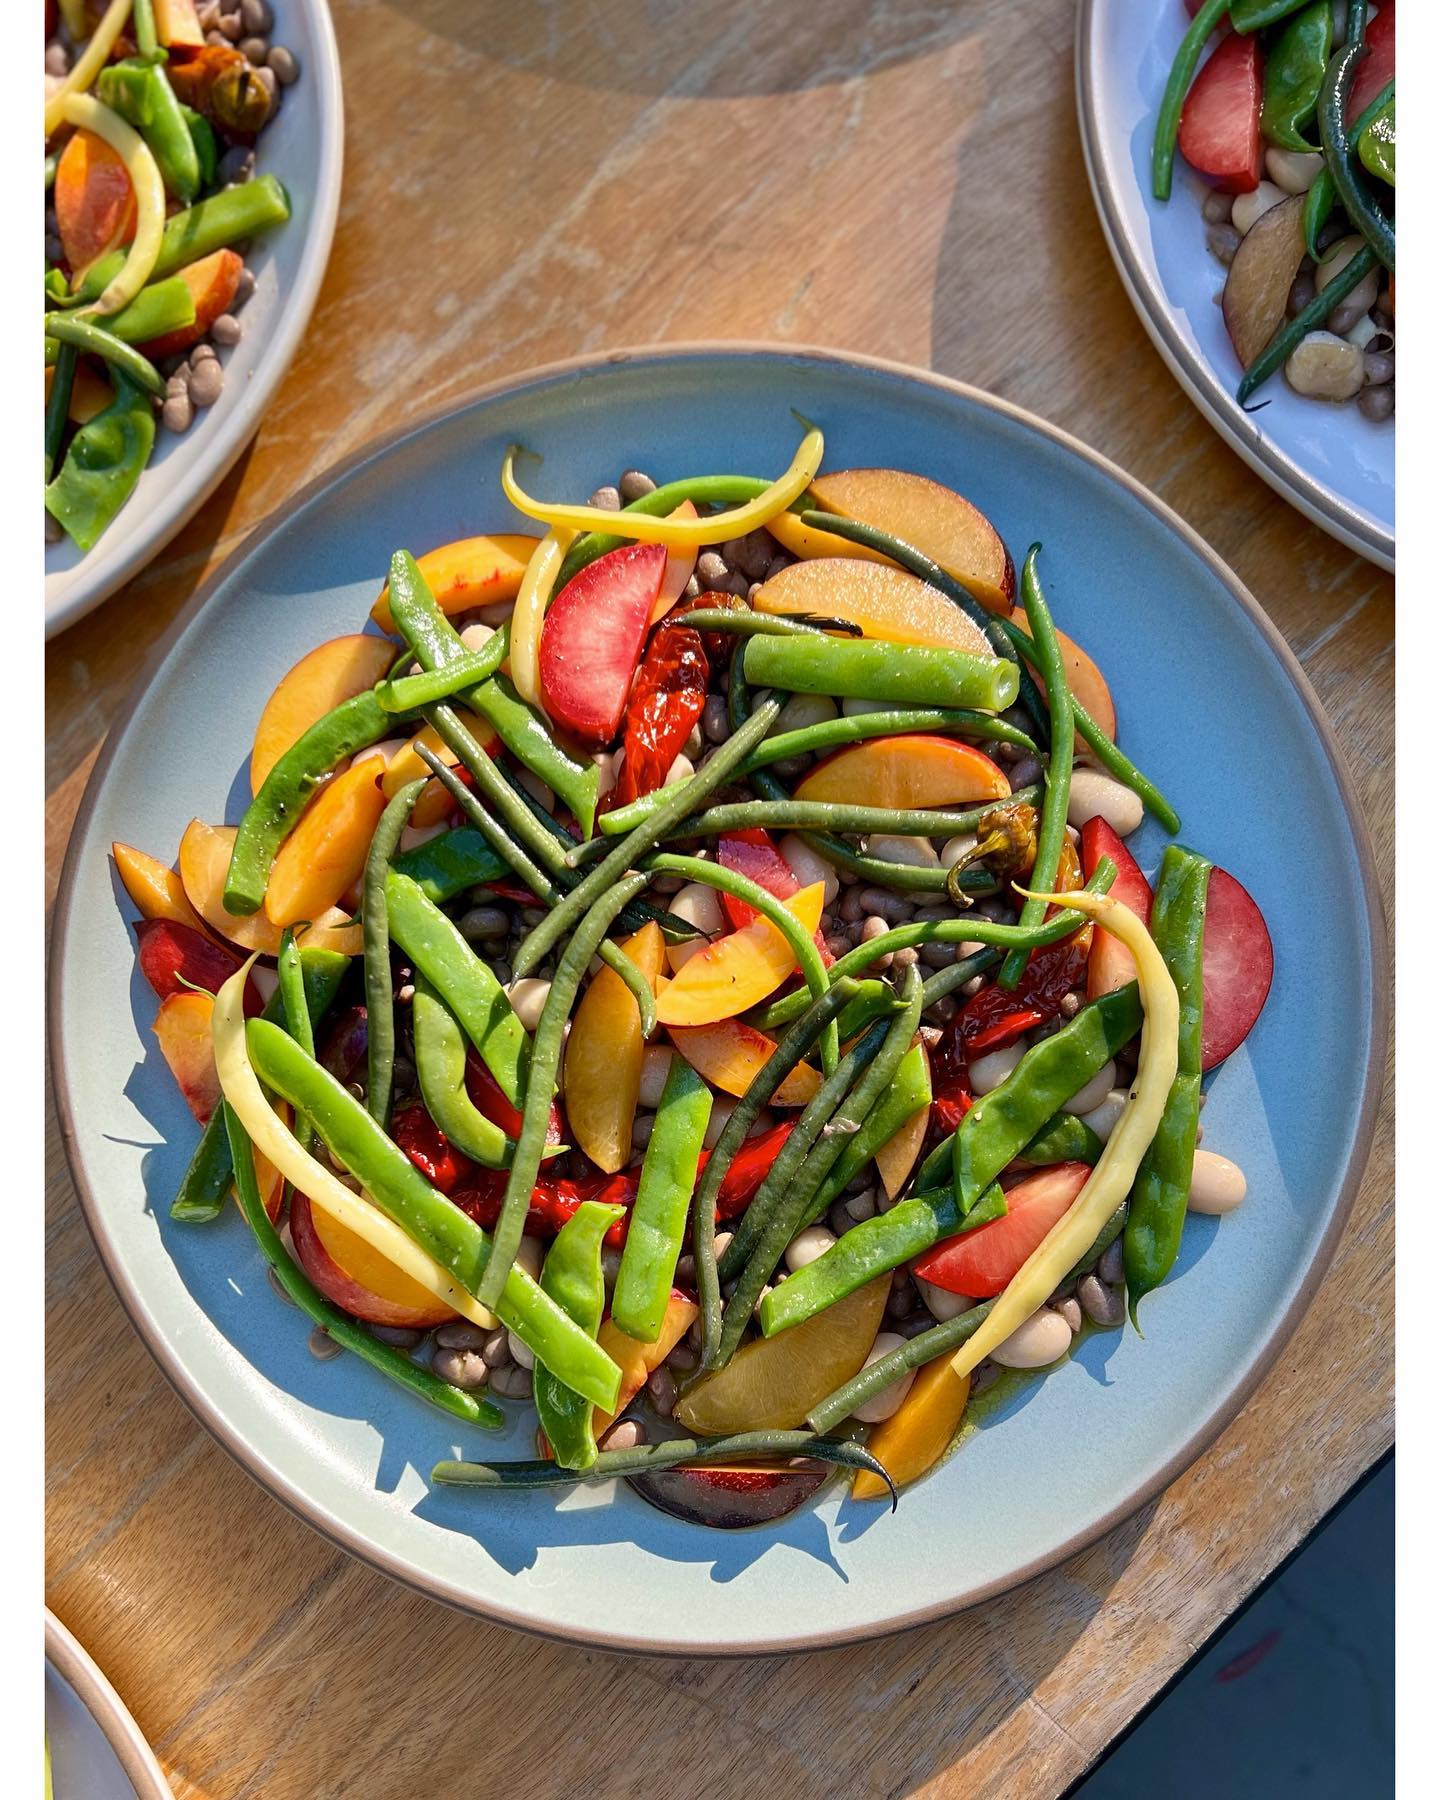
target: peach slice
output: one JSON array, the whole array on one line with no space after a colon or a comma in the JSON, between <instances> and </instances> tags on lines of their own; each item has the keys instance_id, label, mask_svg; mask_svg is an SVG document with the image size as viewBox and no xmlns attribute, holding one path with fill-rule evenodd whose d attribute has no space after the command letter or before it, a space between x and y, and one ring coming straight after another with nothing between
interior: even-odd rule
<instances>
[{"instance_id":1,"label":"peach slice","mask_svg":"<svg viewBox=\"0 0 1440 1800\"><path fill-rule=\"evenodd\" d=\"M762 916L751 925L713 941L686 961L657 997L657 1013L661 1024L686 1026L705 1025L743 1013L773 992L797 966L794 954L781 931ZM824 884L816 883L803 889L785 903L809 935L817 928L823 906Z\"/></svg>"},{"instance_id":2,"label":"peach slice","mask_svg":"<svg viewBox=\"0 0 1440 1800\"><path fill-rule=\"evenodd\" d=\"M765 527L788 553L804 561L820 558L841 558L859 560L891 567L896 566L880 553L836 535L804 525L796 511L785 511ZM816 505L808 496L803 503L804 508Z\"/></svg>"},{"instance_id":3,"label":"peach slice","mask_svg":"<svg viewBox=\"0 0 1440 1800\"><path fill-rule=\"evenodd\" d=\"M692 1027L670 1026L668 1035L684 1059L713 1086L738 1097L744 1094L776 1049L775 1042L759 1030L731 1017L709 1025ZM783 1080L768 1104L780 1106L804 1106L813 1098L821 1083L820 1074L811 1065L801 1062Z\"/></svg>"},{"instance_id":4,"label":"peach slice","mask_svg":"<svg viewBox=\"0 0 1440 1800\"><path fill-rule=\"evenodd\" d=\"M224 884L236 834L235 827L215 827L193 819L181 840L179 864L186 897L203 921L217 934L244 949L274 957L278 952L282 930L262 912L239 917L226 911L223 901ZM304 938L305 948L330 949L352 957L363 953L362 927L345 923L347 916L333 907L315 918Z\"/></svg>"},{"instance_id":5,"label":"peach slice","mask_svg":"<svg viewBox=\"0 0 1440 1800\"><path fill-rule=\"evenodd\" d=\"M235 251L223 248L177 271L189 289L194 303L195 317L192 323L146 343L142 348L151 359L161 359L189 349L205 338L216 319L229 310L236 294L244 261Z\"/></svg>"},{"instance_id":6,"label":"peach slice","mask_svg":"<svg viewBox=\"0 0 1440 1800\"><path fill-rule=\"evenodd\" d=\"M947 1352L921 1368L899 1409L870 1433L865 1445L888 1472L897 1487L917 1479L943 1457L961 1424L970 1391L970 1375L956 1376L951 1367L951 1355ZM856 1470L852 1483L852 1495L856 1500L890 1499L889 1489L872 1471Z\"/></svg>"},{"instance_id":7,"label":"peach slice","mask_svg":"<svg viewBox=\"0 0 1440 1800\"><path fill-rule=\"evenodd\" d=\"M435 548L417 559L417 564L438 606L448 616L516 598L525 569L539 541L534 535L498 534L463 539ZM386 633L394 630L387 583L371 610L371 618Z\"/></svg>"},{"instance_id":8,"label":"peach slice","mask_svg":"<svg viewBox=\"0 0 1440 1800\"><path fill-rule=\"evenodd\" d=\"M388 800L411 781L429 774L427 766L419 757L418 748L423 746L449 767L455 766L459 760L428 724L389 760L381 780L382 791ZM464 707L455 709L458 717L482 749L489 750L498 741L496 733L488 722ZM449 806L448 794L444 806L435 810L433 816L420 817L420 805L428 801L428 788L418 804L413 823L420 825L436 822ZM432 786L444 795L443 786L432 778Z\"/></svg>"},{"instance_id":9,"label":"peach slice","mask_svg":"<svg viewBox=\"0 0 1440 1800\"><path fill-rule=\"evenodd\" d=\"M324 1296L341 1309L371 1324L424 1331L455 1317L454 1312L360 1238L297 1190L293 1195L290 1220L292 1241L301 1267Z\"/></svg>"},{"instance_id":10,"label":"peach slice","mask_svg":"<svg viewBox=\"0 0 1440 1800\"><path fill-rule=\"evenodd\" d=\"M1065 634L1057 630L1056 637L1065 663L1067 678L1072 692L1106 734L1114 740L1117 727L1114 703L1107 683L1098 666L1083 648ZM1015 607L1010 618L1027 636L1032 635L1023 607Z\"/></svg>"},{"instance_id":11,"label":"peach slice","mask_svg":"<svg viewBox=\"0 0 1440 1800\"><path fill-rule=\"evenodd\" d=\"M606 966L592 980L575 1014L564 1053L565 1109L574 1138L586 1155L609 1175L628 1163L645 1046L636 1002L617 974ZM664 967L664 939L657 924L650 922L620 945L654 989Z\"/></svg>"},{"instance_id":12,"label":"peach slice","mask_svg":"<svg viewBox=\"0 0 1440 1800\"><path fill-rule=\"evenodd\" d=\"M112 846L112 854L125 891L145 919L165 919L197 929L203 929L203 922L188 901L180 876L146 853L126 844L115 842Z\"/></svg>"},{"instance_id":13,"label":"peach slice","mask_svg":"<svg viewBox=\"0 0 1440 1800\"><path fill-rule=\"evenodd\" d=\"M122 157L107 141L89 130L77 129L66 144L57 164L53 193L56 221L67 264L76 278L81 277L90 265L134 235L137 213L133 188Z\"/></svg>"},{"instance_id":14,"label":"peach slice","mask_svg":"<svg viewBox=\"0 0 1440 1800\"><path fill-rule=\"evenodd\" d=\"M171 994L160 1005L153 1028L166 1061L192 1113L202 1125L206 1124L222 1096L215 1066L211 1030L214 996L191 991Z\"/></svg>"},{"instance_id":15,"label":"peach slice","mask_svg":"<svg viewBox=\"0 0 1440 1800\"><path fill-rule=\"evenodd\" d=\"M87 422L114 401L114 391L108 382L81 362L76 367L68 408L68 417L73 423L82 424ZM55 370L48 366L45 370L45 396L48 403Z\"/></svg>"},{"instance_id":16,"label":"peach slice","mask_svg":"<svg viewBox=\"0 0 1440 1800\"><path fill-rule=\"evenodd\" d=\"M846 558L794 563L764 582L752 605L763 613L805 614L846 620L858 626L866 637L903 644L952 648L989 659L995 655L983 632L963 610L915 576L892 565Z\"/></svg>"},{"instance_id":17,"label":"peach slice","mask_svg":"<svg viewBox=\"0 0 1440 1800\"><path fill-rule=\"evenodd\" d=\"M267 886L264 911L273 924L283 926L317 918L334 906L362 874L371 841L386 803L378 782L379 768L375 759L365 759L332 780L318 792L276 854Z\"/></svg>"},{"instance_id":18,"label":"peach slice","mask_svg":"<svg viewBox=\"0 0 1440 1800\"><path fill-rule=\"evenodd\" d=\"M900 1190L919 1156L928 1128L930 1104L928 1098L875 1154L874 1160L887 1198L893 1199ZM928 1071L929 1059L922 1040L917 1035L912 1048L918 1047L921 1059ZM931 1091L927 1074L925 1093Z\"/></svg>"},{"instance_id":19,"label":"peach slice","mask_svg":"<svg viewBox=\"0 0 1440 1800\"><path fill-rule=\"evenodd\" d=\"M986 609L1003 614L1013 604L1016 577L1013 564L999 535L981 512L959 494L926 477L895 469L861 468L820 475L809 488L817 508L876 527L918 550L966 586ZM842 554L853 559L863 553L835 534L811 533L810 538L820 543L819 554L833 554L828 545L844 545Z\"/></svg>"},{"instance_id":20,"label":"peach slice","mask_svg":"<svg viewBox=\"0 0 1440 1800\"><path fill-rule=\"evenodd\" d=\"M926 808L1003 799L1010 795L1010 783L1001 768L979 750L947 738L917 734L870 740L836 752L812 769L795 789L795 799L902 809Z\"/></svg>"},{"instance_id":21,"label":"peach slice","mask_svg":"<svg viewBox=\"0 0 1440 1800\"><path fill-rule=\"evenodd\" d=\"M251 792L257 793L272 768L311 726L341 703L369 689L384 677L396 656L396 648L391 642L371 634L353 634L329 640L308 653L280 681L263 708L254 737L250 769ZM415 772L424 773L423 764Z\"/></svg>"},{"instance_id":22,"label":"peach slice","mask_svg":"<svg viewBox=\"0 0 1440 1800\"><path fill-rule=\"evenodd\" d=\"M649 1377L665 1360L698 1317L698 1306L692 1298L678 1289L671 1289L658 1338L651 1344L643 1344L623 1333L607 1313L597 1334L599 1344L619 1366L621 1373L620 1387L614 1409L608 1413L596 1408L592 1416L593 1428L597 1438L604 1434L640 1391Z\"/></svg>"},{"instance_id":23,"label":"peach slice","mask_svg":"<svg viewBox=\"0 0 1440 1800\"><path fill-rule=\"evenodd\" d=\"M666 567L657 597L651 611L650 624L655 625L678 603L693 573L699 553L699 546L694 546L687 550L668 550ZM695 518L697 511L692 501L686 500L668 516L672 518Z\"/></svg>"},{"instance_id":24,"label":"peach slice","mask_svg":"<svg viewBox=\"0 0 1440 1800\"><path fill-rule=\"evenodd\" d=\"M160 43L168 47L199 48L204 46L204 33L199 23L194 0L153 0L157 36Z\"/></svg>"}]
</instances>

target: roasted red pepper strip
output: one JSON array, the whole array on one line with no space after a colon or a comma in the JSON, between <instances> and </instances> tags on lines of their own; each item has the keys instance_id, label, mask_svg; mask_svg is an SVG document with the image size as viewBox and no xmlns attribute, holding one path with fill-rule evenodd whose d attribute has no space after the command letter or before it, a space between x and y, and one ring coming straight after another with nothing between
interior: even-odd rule
<instances>
[{"instance_id":1,"label":"roasted red pepper strip","mask_svg":"<svg viewBox=\"0 0 1440 1800\"><path fill-rule=\"evenodd\" d=\"M396 1142L414 1164L440 1192L450 1196L477 1171L474 1163L451 1145L422 1105L415 1104L397 1113L392 1123L392 1134ZM503 1195L503 1175L500 1189Z\"/></svg>"},{"instance_id":2,"label":"roasted red pepper strip","mask_svg":"<svg viewBox=\"0 0 1440 1800\"><path fill-rule=\"evenodd\" d=\"M466 1061L466 1086L469 1097L478 1110L512 1139L518 1136L522 1122L522 1114L508 1102L491 1073L471 1047L467 1046ZM547 1145L557 1145L565 1141L565 1129L563 1118L556 1103L552 1101L545 1141Z\"/></svg>"},{"instance_id":3,"label":"roasted red pepper strip","mask_svg":"<svg viewBox=\"0 0 1440 1800\"><path fill-rule=\"evenodd\" d=\"M1058 1015L1064 995L1084 983L1088 967L1088 933L1081 933L1084 943L1071 938L1033 953L1015 992L1010 994L989 983L966 1002L957 1018L964 1052L970 1059L1010 1043L1026 1031Z\"/></svg>"},{"instance_id":4,"label":"roasted red pepper strip","mask_svg":"<svg viewBox=\"0 0 1440 1800\"><path fill-rule=\"evenodd\" d=\"M932 1135L937 1138L953 1133L973 1102L964 1045L960 1035L960 1016L958 1013L948 1024L940 1041L930 1052L932 1095L929 1124Z\"/></svg>"},{"instance_id":5,"label":"roasted red pepper strip","mask_svg":"<svg viewBox=\"0 0 1440 1800\"><path fill-rule=\"evenodd\" d=\"M624 739L624 760L609 804L622 806L661 787L669 770L703 711L709 679L709 662L699 632L683 624L667 623L654 632L638 671L627 706Z\"/></svg>"}]
</instances>

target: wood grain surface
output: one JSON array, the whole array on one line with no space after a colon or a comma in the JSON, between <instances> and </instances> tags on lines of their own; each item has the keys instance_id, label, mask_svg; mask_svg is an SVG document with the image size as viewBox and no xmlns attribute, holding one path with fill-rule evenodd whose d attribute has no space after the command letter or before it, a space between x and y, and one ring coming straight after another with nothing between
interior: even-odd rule
<instances>
[{"instance_id":1,"label":"wood grain surface","mask_svg":"<svg viewBox=\"0 0 1440 1800\"><path fill-rule=\"evenodd\" d=\"M1267 607L1301 658L1334 724L1375 830L1383 880L1391 868L1393 583L1306 523L1224 447L1167 372L1133 315L1105 250L1084 174L1073 105L1071 0L826 0L717 7L494 0L335 0L347 100L346 183L335 249L311 332L252 449L193 523L120 596L51 645L47 658L48 894L95 755L149 649L212 567L297 486L371 437L488 379L581 351L669 338L745 337L830 345L905 360L990 389L1077 434L1153 488L1209 540ZM635 1661L545 1644L450 1614L342 1555L265 1495L217 1448L169 1389L115 1301L84 1227L51 1118L48 1154L49 1599L124 1694L186 1800L389 1800L418 1791L525 1796L726 1794L1048 1796L1061 1792L1391 1442L1393 1164L1388 1098L1373 1159L1336 1265L1277 1367L1218 1443L1156 1503L1057 1571L951 1622L861 1647L762 1662Z\"/></svg>"}]
</instances>

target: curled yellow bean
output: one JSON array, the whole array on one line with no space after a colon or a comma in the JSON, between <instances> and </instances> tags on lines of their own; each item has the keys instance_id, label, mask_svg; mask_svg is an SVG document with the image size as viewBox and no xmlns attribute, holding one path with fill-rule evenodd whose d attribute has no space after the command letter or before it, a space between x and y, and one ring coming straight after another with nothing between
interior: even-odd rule
<instances>
[{"instance_id":1,"label":"curled yellow bean","mask_svg":"<svg viewBox=\"0 0 1440 1800\"><path fill-rule=\"evenodd\" d=\"M105 64L131 10L132 0L111 0L111 3L94 30L84 51L76 61L57 90L46 101L44 112L45 137L50 137L65 118L64 105L70 96L82 93L91 86Z\"/></svg>"},{"instance_id":2,"label":"curled yellow bean","mask_svg":"<svg viewBox=\"0 0 1440 1800\"><path fill-rule=\"evenodd\" d=\"M555 526L539 541L527 565L511 616L509 657L511 678L520 696L532 705L540 705L539 646L545 615L564 558L578 533Z\"/></svg>"}]
</instances>

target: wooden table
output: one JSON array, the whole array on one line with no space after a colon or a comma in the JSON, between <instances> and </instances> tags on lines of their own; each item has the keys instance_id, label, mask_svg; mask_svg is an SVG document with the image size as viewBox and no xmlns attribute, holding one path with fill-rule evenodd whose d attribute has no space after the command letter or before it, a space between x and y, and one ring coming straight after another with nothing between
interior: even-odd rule
<instances>
[{"instance_id":1,"label":"wooden table","mask_svg":"<svg viewBox=\"0 0 1440 1800\"><path fill-rule=\"evenodd\" d=\"M1073 107L1069 0L905 0L641 9L618 0L522 7L468 0L336 0L348 114L346 186L336 246L312 331L254 447L191 526L120 597L51 645L47 673L51 891L93 758L150 646L212 567L299 484L370 437L487 379L580 351L669 338L748 337L849 348L929 366L1032 408L1117 460L1193 522L1270 610L1307 667L1375 821L1382 872L1391 868L1393 584L1280 502L1212 433L1150 347L1111 268L1085 181ZM338 1553L259 1490L208 1438L160 1377L102 1276L52 1130L49 1172L50 1600L126 1696L186 1800L387 1800L419 1789L469 1796L503 1782L511 1796L671 1794L681 1769L704 1769L706 1794L864 1795L1051 1796L1064 1789L1391 1442L1392 1163L1389 1103L1369 1171L1336 1266L1279 1364L1228 1432L1159 1501L1061 1569L951 1622L871 1645L768 1662L633 1661L543 1644L445 1611Z\"/></svg>"}]
</instances>

